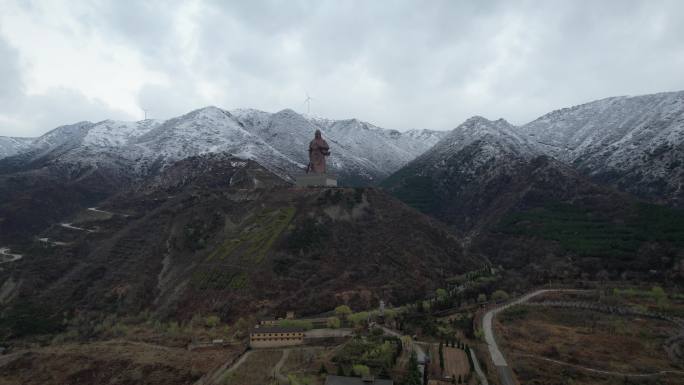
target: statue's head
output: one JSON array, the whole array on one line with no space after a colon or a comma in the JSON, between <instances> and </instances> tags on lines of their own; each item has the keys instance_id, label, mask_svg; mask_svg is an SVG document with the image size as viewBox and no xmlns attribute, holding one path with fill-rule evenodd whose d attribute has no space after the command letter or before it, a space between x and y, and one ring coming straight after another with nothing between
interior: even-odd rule
<instances>
[{"instance_id":1,"label":"statue's head","mask_svg":"<svg viewBox=\"0 0 684 385\"><path fill-rule=\"evenodd\" d=\"M322 135L320 130L317 129L315 132L315 138L317 139L321 139Z\"/></svg>"}]
</instances>

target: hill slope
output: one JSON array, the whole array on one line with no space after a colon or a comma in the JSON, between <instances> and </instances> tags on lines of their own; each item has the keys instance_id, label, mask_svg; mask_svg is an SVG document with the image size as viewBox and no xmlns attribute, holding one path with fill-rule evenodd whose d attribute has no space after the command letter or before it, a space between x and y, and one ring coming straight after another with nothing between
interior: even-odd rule
<instances>
[{"instance_id":1,"label":"hill slope","mask_svg":"<svg viewBox=\"0 0 684 385\"><path fill-rule=\"evenodd\" d=\"M494 261L516 269L525 279L532 277L540 283L551 278L578 277L580 273L621 275L626 272L634 273L643 278L665 277L674 273L684 250L684 223L682 212L641 202L628 195L597 184L565 164L546 155L542 155L535 145L516 132L516 128L501 120L493 122L477 117L465 122L427 152L385 180L382 185L391 193L411 205L440 219L467 235L469 251L483 253Z\"/></svg>"},{"instance_id":2,"label":"hill slope","mask_svg":"<svg viewBox=\"0 0 684 385\"><path fill-rule=\"evenodd\" d=\"M470 231L479 227L485 215L482 211L493 208L492 201L505 195L514 193L511 188L517 175L537 153L530 143L514 131L514 127L504 120L490 121L481 117L473 117L455 129L428 151L385 180L381 185L410 205L438 218L464 231Z\"/></svg>"},{"instance_id":3,"label":"hill slope","mask_svg":"<svg viewBox=\"0 0 684 385\"><path fill-rule=\"evenodd\" d=\"M46 248L39 243L16 250L25 256L0 273L1 281L12 288L6 297L16 299L27 298L49 307L54 312L79 309L100 312L134 313L147 309L185 319L196 313L217 313L227 320L255 312L292 309L305 314L327 311L342 303L361 308L377 305L379 299L395 303L412 300L434 290L451 275L480 267L484 260L463 255L459 239L450 234L444 226L375 189L296 189L256 163L218 154L186 159L168 168L157 178L128 192L115 196L96 210L86 210L69 220L71 228L55 225L40 236L60 243Z\"/></svg>"}]
</instances>

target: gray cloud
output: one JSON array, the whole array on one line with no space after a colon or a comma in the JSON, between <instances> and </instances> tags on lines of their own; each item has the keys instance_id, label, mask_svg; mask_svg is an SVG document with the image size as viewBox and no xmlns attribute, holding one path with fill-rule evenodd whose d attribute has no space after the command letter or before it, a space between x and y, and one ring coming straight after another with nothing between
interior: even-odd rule
<instances>
[{"instance_id":1,"label":"gray cloud","mask_svg":"<svg viewBox=\"0 0 684 385\"><path fill-rule=\"evenodd\" d=\"M77 90L66 88L51 88L40 94L27 94L18 52L0 37L0 78L3 85L0 89L0 135L23 136L36 136L63 124L86 120L99 121L108 116L132 117L123 112L109 107L100 101L89 99Z\"/></svg>"},{"instance_id":2,"label":"gray cloud","mask_svg":"<svg viewBox=\"0 0 684 385\"><path fill-rule=\"evenodd\" d=\"M17 51L1 38L0 41L0 65L0 79L2 86L0 89L0 106L5 106L5 108L11 108L15 103L15 97L24 92L21 77L21 69L19 64Z\"/></svg>"},{"instance_id":3,"label":"gray cloud","mask_svg":"<svg viewBox=\"0 0 684 385\"><path fill-rule=\"evenodd\" d=\"M150 109L155 117L164 118L186 113L189 109L211 104L228 108L251 107L272 111L287 108L304 111L304 92L309 92L314 98L312 113L333 118L357 117L385 127L451 129L472 115L507 119L520 125L550 110L609 96L647 93L684 89L684 2L678 1L457 1L403 1L381 2L353 1L96 1L65 13L71 16L58 28L73 39L97 38L104 44L126 47L147 70L162 75L167 81L142 83L129 99L139 106ZM56 97L82 98L82 102L69 105L83 106L82 120L89 116L123 118L134 113L119 100L103 100L76 89L67 97L68 84L45 98L57 104ZM11 116L31 133L64 123L78 110L34 120L26 111L30 108L20 108ZM0 66L0 80L5 84L18 69L4 62ZM8 83L18 96L26 92L21 84ZM22 105L40 102L24 95ZM2 134L12 129L5 123L0 128ZM39 13L46 10L39 7L26 12ZM29 47L16 46L20 54Z\"/></svg>"}]
</instances>

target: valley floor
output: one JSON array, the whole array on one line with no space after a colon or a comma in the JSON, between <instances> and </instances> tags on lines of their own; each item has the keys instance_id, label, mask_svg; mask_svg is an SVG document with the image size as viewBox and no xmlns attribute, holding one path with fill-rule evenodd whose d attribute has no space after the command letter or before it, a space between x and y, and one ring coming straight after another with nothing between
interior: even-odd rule
<instances>
[{"instance_id":1,"label":"valley floor","mask_svg":"<svg viewBox=\"0 0 684 385\"><path fill-rule=\"evenodd\" d=\"M641 308L628 308L629 298L609 298L611 305L596 308L612 312L598 311L581 307L584 302L577 302L577 294L570 298L568 293L558 292L548 292L552 298L541 298L543 293L531 304L514 306L502 311L494 321L493 333L485 328L485 334L496 339L513 371L509 371L508 383L514 384L513 373L521 383L550 384L580 383L585 384L622 384L625 379L639 383L681 384L684 379L684 367L676 352L681 350L679 335L684 332L681 325L671 321L677 317L664 316L672 319L661 319L645 316L644 304ZM676 311L682 304L669 304L669 311ZM590 295L579 297L586 301Z\"/></svg>"}]
</instances>

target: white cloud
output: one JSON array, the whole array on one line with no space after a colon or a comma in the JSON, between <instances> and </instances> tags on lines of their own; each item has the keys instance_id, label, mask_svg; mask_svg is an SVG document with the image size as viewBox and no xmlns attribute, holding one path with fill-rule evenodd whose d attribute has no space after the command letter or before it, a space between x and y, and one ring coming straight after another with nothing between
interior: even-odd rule
<instances>
[{"instance_id":1,"label":"white cloud","mask_svg":"<svg viewBox=\"0 0 684 385\"><path fill-rule=\"evenodd\" d=\"M229 108L250 107L273 111L288 108L304 111L304 92L313 95L312 112L332 118L357 117L385 127L451 129L473 114L523 123L553 109L613 95L648 93L684 89L684 2L676 1L465 1L403 1L381 2L353 1L115 1L97 0L82 2L0 0L0 39L4 39L6 50L0 43L0 80L5 87L0 92L0 134L36 134L58 125L86 119L131 119L140 117L146 107L155 118L168 118L208 104Z\"/></svg>"}]
</instances>

